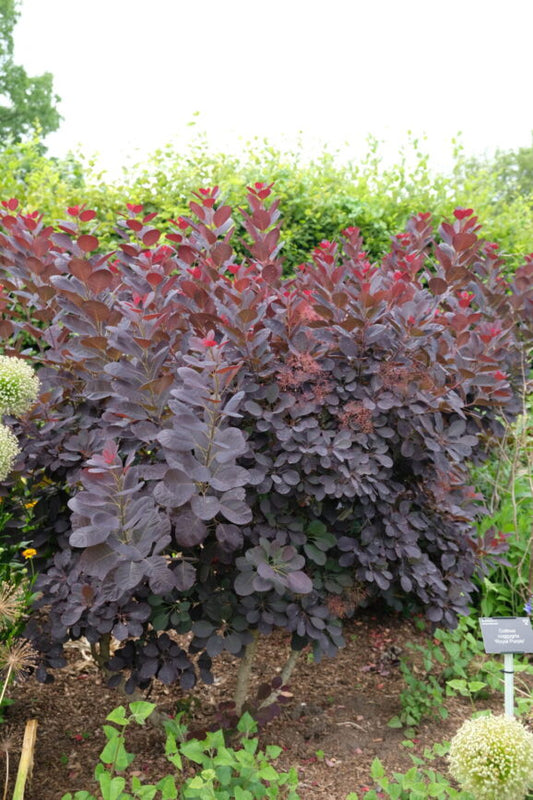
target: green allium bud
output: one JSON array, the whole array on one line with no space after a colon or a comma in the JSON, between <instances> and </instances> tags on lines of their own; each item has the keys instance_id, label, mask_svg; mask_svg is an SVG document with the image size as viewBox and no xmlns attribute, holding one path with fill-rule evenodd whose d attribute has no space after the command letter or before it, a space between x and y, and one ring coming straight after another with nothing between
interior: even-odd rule
<instances>
[{"instance_id":1,"label":"green allium bud","mask_svg":"<svg viewBox=\"0 0 533 800\"><path fill-rule=\"evenodd\" d=\"M4 480L11 471L14 461L19 452L19 448L17 438L9 428L0 424L0 480Z\"/></svg>"},{"instance_id":2,"label":"green allium bud","mask_svg":"<svg viewBox=\"0 0 533 800\"><path fill-rule=\"evenodd\" d=\"M39 389L39 380L31 366L25 361L16 357L11 357L0 355L0 414L10 414L16 416L22 415L36 400Z\"/></svg>"},{"instance_id":3,"label":"green allium bud","mask_svg":"<svg viewBox=\"0 0 533 800\"><path fill-rule=\"evenodd\" d=\"M486 716L466 721L457 732L451 742L449 754L449 767L451 775L456 779L463 789L470 793L478 800L523 800L533 782L533 735L515 718L508 716Z\"/></svg>"}]
</instances>

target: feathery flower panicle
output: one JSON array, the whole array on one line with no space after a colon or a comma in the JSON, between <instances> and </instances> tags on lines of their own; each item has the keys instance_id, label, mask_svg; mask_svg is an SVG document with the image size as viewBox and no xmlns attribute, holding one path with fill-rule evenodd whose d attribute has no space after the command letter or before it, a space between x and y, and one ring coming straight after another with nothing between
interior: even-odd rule
<instances>
[{"instance_id":1,"label":"feathery flower panicle","mask_svg":"<svg viewBox=\"0 0 533 800\"><path fill-rule=\"evenodd\" d=\"M18 587L14 587L7 583L2 583L0 586L0 627L15 623L21 613L23 604L23 598Z\"/></svg>"},{"instance_id":2,"label":"feathery flower panicle","mask_svg":"<svg viewBox=\"0 0 533 800\"><path fill-rule=\"evenodd\" d=\"M473 794L476 800L523 800L533 783L533 735L515 717L505 716L487 716L465 721L451 742L449 754L449 767L451 775L456 779L463 789Z\"/></svg>"},{"instance_id":3,"label":"feathery flower panicle","mask_svg":"<svg viewBox=\"0 0 533 800\"><path fill-rule=\"evenodd\" d=\"M19 358L0 355L0 413L21 416L35 402L39 389L39 379L30 365L25 361Z\"/></svg>"},{"instance_id":4,"label":"feathery flower panicle","mask_svg":"<svg viewBox=\"0 0 533 800\"><path fill-rule=\"evenodd\" d=\"M15 459L19 452L19 447L17 439L11 430L4 425L0 424L0 480L4 480L11 471Z\"/></svg>"},{"instance_id":5,"label":"feathery flower panicle","mask_svg":"<svg viewBox=\"0 0 533 800\"><path fill-rule=\"evenodd\" d=\"M29 641L22 639L18 639L11 643L5 644L0 647L0 669L6 672L6 683L9 677L18 678L23 676L32 668L36 666L38 658L36 650Z\"/></svg>"}]
</instances>

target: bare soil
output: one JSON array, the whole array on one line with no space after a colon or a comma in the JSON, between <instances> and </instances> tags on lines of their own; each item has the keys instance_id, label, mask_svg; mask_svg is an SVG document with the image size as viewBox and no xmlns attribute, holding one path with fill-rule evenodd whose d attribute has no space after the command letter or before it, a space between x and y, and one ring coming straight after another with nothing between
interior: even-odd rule
<instances>
[{"instance_id":1,"label":"bare soil","mask_svg":"<svg viewBox=\"0 0 533 800\"><path fill-rule=\"evenodd\" d=\"M387 726L388 721L401 710L399 695L405 687L398 664L398 654L406 652L407 642L423 642L430 634L419 631L412 621L366 615L349 622L346 627L346 647L333 659L324 659L317 665L303 652L290 680L291 699L279 716L262 729L261 744L278 744L284 749L276 767L281 770L293 766L298 769L301 800L343 800L350 791L363 794L373 786L369 770L374 757L379 757L388 769L403 772L413 765L409 753L421 754L425 747L451 738L463 720L473 713L469 700L453 699L447 702L449 717L443 721L438 715L421 723L411 751L402 744L406 732ZM42 685L31 679L12 688L13 705L8 708L0 735L9 741L12 769L15 773L26 720L37 718L38 728L32 781L26 791L25 800L60 800L65 792L84 789L97 793L92 773L105 742L102 726L109 711L127 701L114 690L108 688L85 647L76 644L69 650L69 666L56 672L54 683ZM173 715L186 705L189 730L200 732L213 726L219 702L232 699L237 667L236 660L226 655L216 660L214 686L198 685L187 701L177 688L159 686L148 699L157 702L160 711ZM132 726L127 748L137 756L130 769L147 782L156 781L172 769L162 754L164 742L159 728ZM256 682L269 680L286 659L288 644L284 636L276 634L261 641L253 670ZM501 695L490 697L483 705L501 713L503 700ZM0 776L5 769L5 755L1 752ZM445 761L433 765L445 772Z\"/></svg>"}]
</instances>

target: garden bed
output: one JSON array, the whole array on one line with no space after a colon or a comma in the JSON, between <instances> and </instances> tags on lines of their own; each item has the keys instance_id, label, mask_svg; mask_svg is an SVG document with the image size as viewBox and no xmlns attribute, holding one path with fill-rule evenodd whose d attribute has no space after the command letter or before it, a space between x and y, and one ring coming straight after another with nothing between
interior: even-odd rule
<instances>
[{"instance_id":1,"label":"garden bed","mask_svg":"<svg viewBox=\"0 0 533 800\"><path fill-rule=\"evenodd\" d=\"M473 711L470 701L458 697L446 701L449 715L445 721L436 714L422 723L410 749L404 745L405 731L387 726L388 721L401 710L399 696L405 685L397 662L409 642L424 643L429 637L411 621L367 615L346 624L346 646L335 659L325 659L317 665L304 652L295 668L290 686L292 697L279 716L261 732L261 743L278 744L284 749L277 768L297 767L300 780L299 795L304 800L343 800L350 791L364 795L365 788L374 786L370 776L370 764L378 756L388 771L404 772L412 765L410 753L423 754L424 748L451 738L460 724ZM33 778L25 800L60 800L64 792L85 789L94 791L93 770L105 741L102 726L107 714L124 700L104 684L85 647L70 646L68 668L57 672L55 682L44 686L30 679L10 692L15 701L8 711L2 734L9 736L14 754L18 752L26 719L36 717L39 721ZM157 702L160 710L172 715L180 708L186 710L186 722L196 736L215 724L218 704L232 697L236 672L235 658L220 656L215 669L216 683L211 686L199 685L191 695L183 696L173 687L159 687L149 699ZM151 726L131 729L128 749L137 755L131 769L143 779L156 781L170 770L163 755L163 735ZM286 656L287 640L278 634L260 641L255 667L255 679L270 680L272 665L282 664ZM503 710L503 696L495 694L477 704L479 708L492 707L497 714ZM446 773L444 759L432 765Z\"/></svg>"}]
</instances>

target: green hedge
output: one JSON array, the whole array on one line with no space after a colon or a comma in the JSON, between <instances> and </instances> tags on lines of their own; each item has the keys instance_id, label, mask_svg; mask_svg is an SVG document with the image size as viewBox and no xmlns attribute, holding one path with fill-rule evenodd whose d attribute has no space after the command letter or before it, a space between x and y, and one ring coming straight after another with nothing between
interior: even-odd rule
<instances>
[{"instance_id":1,"label":"green hedge","mask_svg":"<svg viewBox=\"0 0 533 800\"><path fill-rule=\"evenodd\" d=\"M191 192L202 186L219 185L229 205L243 204L247 186L257 181L274 182L284 217L283 238L287 272L306 259L318 240L334 238L343 228L353 224L361 228L371 258L378 258L388 247L390 236L405 225L406 220L417 212L430 210L437 218L450 216L455 207L473 207L481 221L485 237L499 242L513 269L533 247L533 189L529 180L527 152L498 153L492 158L472 160L457 146L450 174L436 173L430 169L428 157L416 140L411 142L394 166L384 166L377 140L369 140L368 150L358 161L344 162L326 150L311 160L304 161L300 151L281 151L260 140L249 143L239 157L211 151L201 136L185 152L169 146L154 153L145 163L136 166L111 183L93 162L74 156L61 160L45 157L39 141L7 146L0 152L0 200L16 196L27 210L40 209L49 220L64 217L67 206L83 204L96 210L105 232L105 245L113 245L113 221L127 199L161 215L158 225L187 212Z\"/></svg>"}]
</instances>

